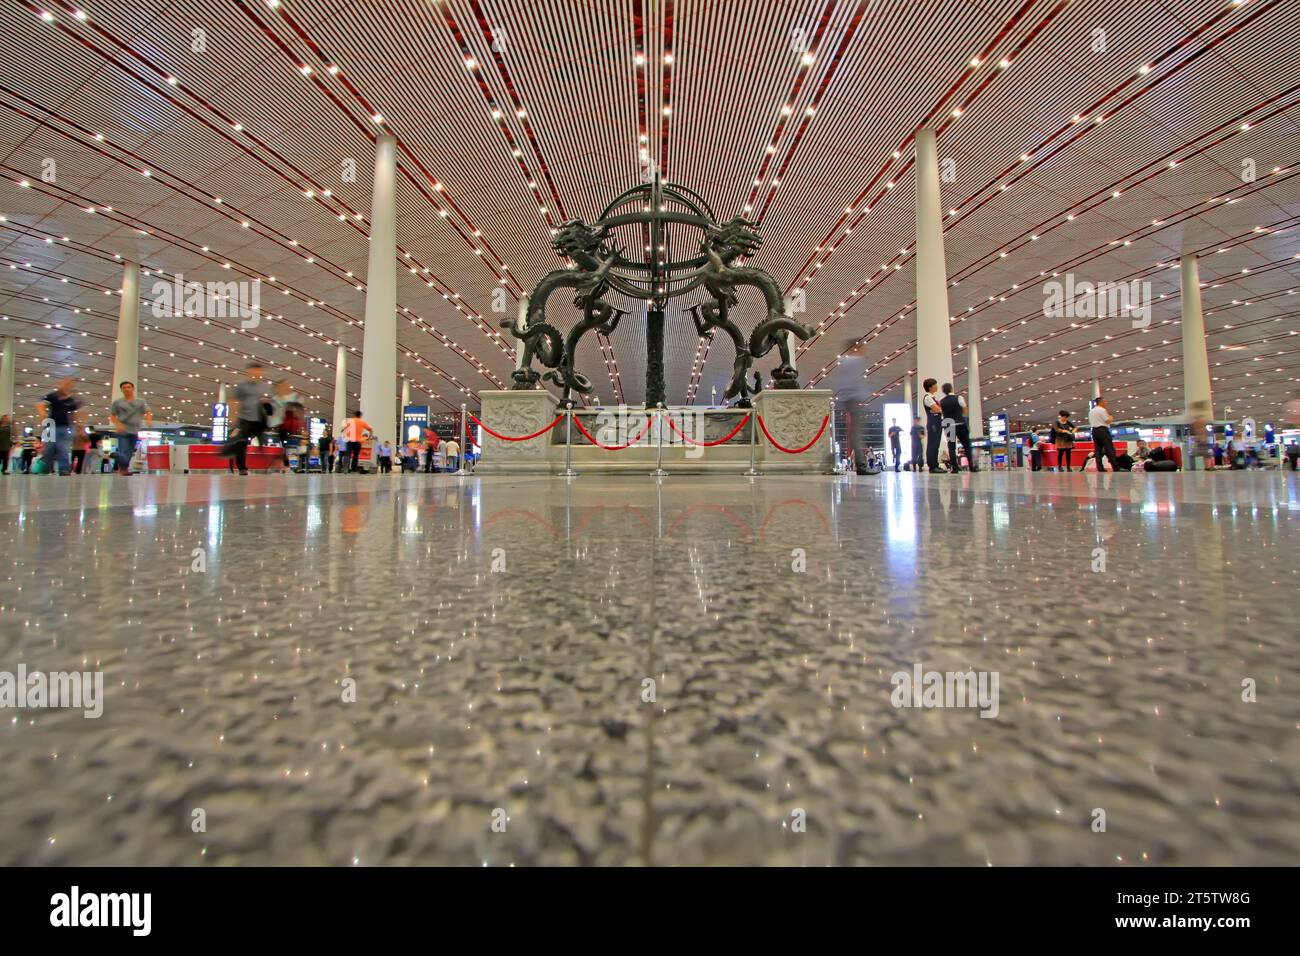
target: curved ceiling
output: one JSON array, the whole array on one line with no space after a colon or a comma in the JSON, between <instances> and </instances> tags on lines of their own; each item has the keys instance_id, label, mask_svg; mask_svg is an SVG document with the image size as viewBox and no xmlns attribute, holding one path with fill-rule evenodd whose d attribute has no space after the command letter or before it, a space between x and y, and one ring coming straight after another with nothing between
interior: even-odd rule
<instances>
[{"instance_id":1,"label":"curved ceiling","mask_svg":"<svg viewBox=\"0 0 1300 956\"><path fill-rule=\"evenodd\" d=\"M169 420L202 421L219 385L254 355L293 380L315 412L330 412L337 342L349 349L349 390L359 392L370 178L376 131L398 139L399 370L443 412L509 381L514 344L496 326L557 260L549 231L571 217L591 219L651 163L705 197L722 219L741 214L760 223L765 243L752 260L804 301L803 320L818 331L797 358L804 382L818 381L852 339L865 340L870 389L893 398L915 361L913 130L938 126L955 367L962 388L969 344L979 341L985 410L1043 422L1058 405L1084 406L1095 373L1119 418L1182 412L1178 256L1199 252L1216 412L1271 420L1295 392L1300 349L1300 4L1286 0L966 0L736 0L145 0L0 4L0 334L19 337L16 383L20 411L69 371L95 402L108 397L123 258L144 264L140 377L146 394ZM152 283L179 274L193 281L262 280L263 324L151 314ZM1128 317L1045 317L1044 282L1067 273L1079 280L1149 282L1155 305L1149 327L1136 329ZM667 379L670 402L706 401L730 376L730 344L702 342L679 307L668 313ZM580 364L604 402L644 398L642 326L633 315L607 340L584 339ZM757 321L757 303L744 303L741 326Z\"/></svg>"}]
</instances>

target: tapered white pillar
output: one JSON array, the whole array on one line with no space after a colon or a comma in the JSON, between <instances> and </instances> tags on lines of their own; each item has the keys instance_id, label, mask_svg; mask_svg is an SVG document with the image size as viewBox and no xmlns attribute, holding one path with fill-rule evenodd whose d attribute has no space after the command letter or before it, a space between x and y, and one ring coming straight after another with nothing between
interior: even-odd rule
<instances>
[{"instance_id":1,"label":"tapered white pillar","mask_svg":"<svg viewBox=\"0 0 1300 956\"><path fill-rule=\"evenodd\" d=\"M410 404L410 381L404 375L402 379L401 398L401 407L399 410L399 415L403 412L406 406Z\"/></svg>"},{"instance_id":2,"label":"tapered white pillar","mask_svg":"<svg viewBox=\"0 0 1300 956\"><path fill-rule=\"evenodd\" d=\"M393 136L382 135L377 139L370 220L371 231L369 247L361 380L360 405L363 418L373 427L377 440L395 441L399 432L393 413L393 386L397 378L396 326L396 287L397 277L395 228L396 222L396 145Z\"/></svg>"},{"instance_id":3,"label":"tapered white pillar","mask_svg":"<svg viewBox=\"0 0 1300 956\"><path fill-rule=\"evenodd\" d=\"M337 434L348 417L347 368L347 349L341 342L337 344L332 426Z\"/></svg>"},{"instance_id":4,"label":"tapered white pillar","mask_svg":"<svg viewBox=\"0 0 1300 956\"><path fill-rule=\"evenodd\" d=\"M14 390L16 353L15 338L6 336L3 340L3 348L0 354L0 415L12 415L14 411Z\"/></svg>"},{"instance_id":5,"label":"tapered white pillar","mask_svg":"<svg viewBox=\"0 0 1300 956\"><path fill-rule=\"evenodd\" d=\"M143 392L138 383L139 323L139 264L127 261L124 265L121 292L121 299L114 357L113 376L110 385L110 394L117 396L120 381L128 381L137 384L138 391Z\"/></svg>"},{"instance_id":6,"label":"tapered white pillar","mask_svg":"<svg viewBox=\"0 0 1300 956\"><path fill-rule=\"evenodd\" d=\"M940 187L935 131L921 128L916 135L916 174L917 178L916 247L915 253L916 273L917 374L920 381L934 377L940 385L953 381L953 372Z\"/></svg>"},{"instance_id":7,"label":"tapered white pillar","mask_svg":"<svg viewBox=\"0 0 1300 956\"><path fill-rule=\"evenodd\" d=\"M1196 255L1187 255L1181 258L1181 299L1182 307L1181 324L1185 403L1185 410L1189 418L1213 419L1211 384L1201 299L1198 261Z\"/></svg>"},{"instance_id":8,"label":"tapered white pillar","mask_svg":"<svg viewBox=\"0 0 1300 956\"><path fill-rule=\"evenodd\" d=\"M913 399L912 372L907 372L904 378L903 385L903 399L910 412L913 408Z\"/></svg>"},{"instance_id":9,"label":"tapered white pillar","mask_svg":"<svg viewBox=\"0 0 1300 956\"><path fill-rule=\"evenodd\" d=\"M227 388L224 383L219 385L217 397L217 402L221 404L227 404Z\"/></svg>"},{"instance_id":10,"label":"tapered white pillar","mask_svg":"<svg viewBox=\"0 0 1300 956\"><path fill-rule=\"evenodd\" d=\"M1091 396L1094 400L1101 397L1100 385L1096 375L1094 372L1091 389Z\"/></svg>"},{"instance_id":11,"label":"tapered white pillar","mask_svg":"<svg viewBox=\"0 0 1300 956\"><path fill-rule=\"evenodd\" d=\"M967 379L967 396L969 427L969 434L972 439L983 437L984 417L983 419L978 346L975 342L969 346L969 355Z\"/></svg>"}]
</instances>

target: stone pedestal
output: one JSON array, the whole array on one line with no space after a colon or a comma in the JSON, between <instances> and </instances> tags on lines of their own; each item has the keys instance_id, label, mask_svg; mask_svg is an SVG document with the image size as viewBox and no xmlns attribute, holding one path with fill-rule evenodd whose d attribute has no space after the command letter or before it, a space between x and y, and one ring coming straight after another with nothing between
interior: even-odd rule
<instances>
[{"instance_id":1,"label":"stone pedestal","mask_svg":"<svg viewBox=\"0 0 1300 956\"><path fill-rule=\"evenodd\" d=\"M745 424L746 409L692 407L668 408L678 427L673 429L660 418L658 427L646 428L647 411L639 407L578 409L574 418L601 443L616 447L631 442L630 447L599 448L574 424L572 435L571 465L580 474L619 474L647 476L661 460L663 469L672 473L741 476L749 466L751 429L757 430L756 461L761 469L778 473L823 474L833 470L833 455L829 423L813 446L798 454L785 454L771 447L752 416ZM831 409L831 391L783 390L760 393L755 402L755 412L762 415L774 438L787 448L803 447L818 432ZM524 441L503 441L483 432L483 455L475 470L482 474L559 474L565 465L566 422L562 420L546 434ZM560 412L552 395L539 390L480 392L483 423L505 436L529 435L550 424Z\"/></svg>"},{"instance_id":2,"label":"stone pedestal","mask_svg":"<svg viewBox=\"0 0 1300 956\"><path fill-rule=\"evenodd\" d=\"M824 389L774 390L761 391L754 399L754 411L772 438L786 449L798 449L808 444L826 421L825 427L815 442L803 452L791 454L774 447L761 427L758 433L757 467L763 472L828 473L834 469L833 428L827 419L832 413L832 391Z\"/></svg>"},{"instance_id":3,"label":"stone pedestal","mask_svg":"<svg viewBox=\"0 0 1300 956\"><path fill-rule=\"evenodd\" d=\"M519 390L515 391L481 391L481 420L496 432L506 436L530 435L551 423L560 412L553 396L543 390ZM475 469L479 473L550 473L553 455L548 453L558 434L562 443L564 421L543 435L523 441L505 441L494 437L485 430L483 434L482 456Z\"/></svg>"}]
</instances>

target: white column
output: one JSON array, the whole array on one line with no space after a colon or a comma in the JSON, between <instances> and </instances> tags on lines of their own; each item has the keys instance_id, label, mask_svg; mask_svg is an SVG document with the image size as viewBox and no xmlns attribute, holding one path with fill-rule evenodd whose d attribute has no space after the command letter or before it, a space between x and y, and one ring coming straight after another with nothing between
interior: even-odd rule
<instances>
[{"instance_id":1,"label":"white column","mask_svg":"<svg viewBox=\"0 0 1300 956\"><path fill-rule=\"evenodd\" d=\"M138 374L139 330L139 265L133 261L124 264L118 327L114 356L113 375L110 385L110 394L117 395L120 381L136 382L138 394L146 391L139 385Z\"/></svg>"},{"instance_id":2,"label":"white column","mask_svg":"<svg viewBox=\"0 0 1300 956\"><path fill-rule=\"evenodd\" d=\"M397 377L396 328L396 239L395 234L396 146L394 137L381 135L377 141L370 221L371 229L368 264L362 363L360 406L363 418L372 425L377 441L397 439L397 427L392 413L393 385Z\"/></svg>"},{"instance_id":3,"label":"white column","mask_svg":"<svg viewBox=\"0 0 1300 956\"><path fill-rule=\"evenodd\" d=\"M903 397L904 403L908 406L910 414L913 407L913 399L912 372L905 373L903 384Z\"/></svg>"},{"instance_id":4,"label":"white column","mask_svg":"<svg viewBox=\"0 0 1300 956\"><path fill-rule=\"evenodd\" d=\"M953 372L940 187L935 132L931 129L918 130L916 141L917 208L916 219L916 277L917 371L918 379L935 378L940 385L953 380Z\"/></svg>"},{"instance_id":5,"label":"white column","mask_svg":"<svg viewBox=\"0 0 1300 956\"><path fill-rule=\"evenodd\" d=\"M404 376L402 377L401 400L401 409L399 409L399 415L410 402L410 380Z\"/></svg>"},{"instance_id":6,"label":"white column","mask_svg":"<svg viewBox=\"0 0 1300 956\"><path fill-rule=\"evenodd\" d=\"M217 402L221 404L227 404L227 386L223 383L219 385L217 397Z\"/></svg>"},{"instance_id":7,"label":"white column","mask_svg":"<svg viewBox=\"0 0 1300 956\"><path fill-rule=\"evenodd\" d=\"M14 415L14 390L16 353L15 338L6 336L3 341L3 349L0 355L0 415Z\"/></svg>"},{"instance_id":8,"label":"white column","mask_svg":"<svg viewBox=\"0 0 1300 956\"><path fill-rule=\"evenodd\" d=\"M969 347L969 355L967 379L967 394L969 426L969 434L972 439L982 437L984 420L983 416L979 364L979 355L977 343L972 343Z\"/></svg>"},{"instance_id":9,"label":"white column","mask_svg":"<svg viewBox=\"0 0 1300 956\"><path fill-rule=\"evenodd\" d=\"M1181 324L1185 403L1185 411L1190 418L1213 419L1212 394L1201 299L1198 261L1196 255L1187 255L1181 258L1181 297L1182 307Z\"/></svg>"},{"instance_id":10,"label":"white column","mask_svg":"<svg viewBox=\"0 0 1300 956\"><path fill-rule=\"evenodd\" d=\"M1098 378L1094 372L1092 383L1091 394L1092 399L1100 398L1101 394Z\"/></svg>"},{"instance_id":11,"label":"white column","mask_svg":"<svg viewBox=\"0 0 1300 956\"><path fill-rule=\"evenodd\" d=\"M337 346L332 427L337 435L348 416L347 371L347 349L340 341Z\"/></svg>"}]
</instances>

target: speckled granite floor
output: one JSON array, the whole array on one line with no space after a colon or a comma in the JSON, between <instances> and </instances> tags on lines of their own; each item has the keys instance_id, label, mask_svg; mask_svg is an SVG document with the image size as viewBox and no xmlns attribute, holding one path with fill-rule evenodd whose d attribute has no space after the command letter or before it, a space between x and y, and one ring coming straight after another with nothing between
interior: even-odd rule
<instances>
[{"instance_id":1,"label":"speckled granite floor","mask_svg":"<svg viewBox=\"0 0 1300 956\"><path fill-rule=\"evenodd\" d=\"M1300 652L1296 641L1300 482L1276 474L1096 475L1039 474L857 478L638 478L266 477L0 478L0 670L103 670L106 702L97 721L70 710L0 710L0 864L84 864L1249 864L1300 863ZM923 669L998 671L1000 707L989 720L968 708L894 708L892 673ZM1242 701L1245 678L1257 682L1257 701Z\"/></svg>"}]
</instances>

